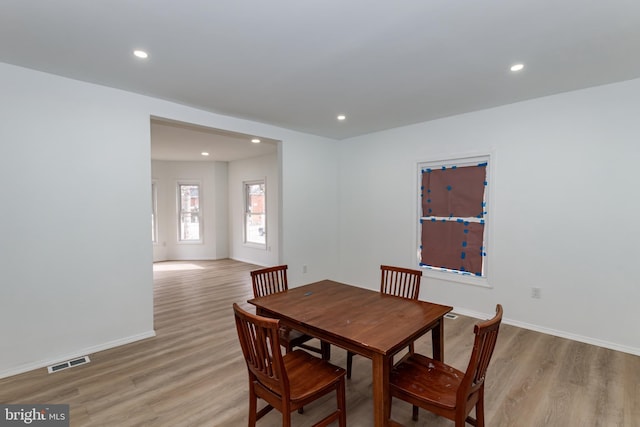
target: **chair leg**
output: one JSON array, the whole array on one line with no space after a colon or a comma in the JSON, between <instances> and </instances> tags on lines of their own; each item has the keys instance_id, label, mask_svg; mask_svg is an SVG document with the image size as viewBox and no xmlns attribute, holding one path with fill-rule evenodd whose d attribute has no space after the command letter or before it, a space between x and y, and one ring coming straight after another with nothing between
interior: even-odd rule
<instances>
[{"instance_id":1,"label":"chair leg","mask_svg":"<svg viewBox=\"0 0 640 427\"><path fill-rule=\"evenodd\" d=\"M282 417L282 426L285 427L291 427L291 413L288 411L286 411L286 414L283 410Z\"/></svg>"},{"instance_id":2,"label":"chair leg","mask_svg":"<svg viewBox=\"0 0 640 427\"><path fill-rule=\"evenodd\" d=\"M352 366L353 358L354 354L352 352L348 351L347 356L347 371L346 375L347 379L351 379Z\"/></svg>"},{"instance_id":3,"label":"chair leg","mask_svg":"<svg viewBox=\"0 0 640 427\"><path fill-rule=\"evenodd\" d=\"M464 409L457 409L455 415L455 427L466 427L467 418L465 413L464 415Z\"/></svg>"},{"instance_id":4,"label":"chair leg","mask_svg":"<svg viewBox=\"0 0 640 427\"><path fill-rule=\"evenodd\" d=\"M479 392L478 401L476 404L476 427L484 427L484 383L480 388Z\"/></svg>"},{"instance_id":5,"label":"chair leg","mask_svg":"<svg viewBox=\"0 0 640 427\"><path fill-rule=\"evenodd\" d=\"M337 395L337 406L340 411L339 420L339 427L346 427L346 399L345 382L344 378L341 378L336 391Z\"/></svg>"},{"instance_id":6,"label":"chair leg","mask_svg":"<svg viewBox=\"0 0 640 427\"><path fill-rule=\"evenodd\" d=\"M251 385L250 386L249 406L248 427L255 427L257 420L257 397Z\"/></svg>"},{"instance_id":7,"label":"chair leg","mask_svg":"<svg viewBox=\"0 0 640 427\"><path fill-rule=\"evenodd\" d=\"M412 410L412 420L417 421L419 417L419 407L415 405L413 405Z\"/></svg>"},{"instance_id":8,"label":"chair leg","mask_svg":"<svg viewBox=\"0 0 640 427\"><path fill-rule=\"evenodd\" d=\"M293 351L293 345L292 347L291 343L287 342L286 345L283 346L285 351L285 355L286 354L290 352Z\"/></svg>"}]
</instances>

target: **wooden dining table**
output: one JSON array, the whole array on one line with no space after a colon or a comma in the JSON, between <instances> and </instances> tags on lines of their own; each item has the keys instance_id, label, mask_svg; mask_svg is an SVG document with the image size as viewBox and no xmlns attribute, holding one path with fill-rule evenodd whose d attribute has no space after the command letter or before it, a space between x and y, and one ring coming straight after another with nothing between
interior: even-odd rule
<instances>
[{"instance_id":1,"label":"wooden dining table","mask_svg":"<svg viewBox=\"0 0 640 427\"><path fill-rule=\"evenodd\" d=\"M451 311L453 307L388 295L379 292L330 280L323 280L303 286L291 288L286 291L252 299L247 302L256 306L257 312L263 315L280 319L282 324L290 327L329 343L371 359L372 365L374 427L387 426L390 405L389 376L393 356L428 331L432 331L433 357L438 360L444 359L443 327L444 315Z\"/></svg>"}]
</instances>

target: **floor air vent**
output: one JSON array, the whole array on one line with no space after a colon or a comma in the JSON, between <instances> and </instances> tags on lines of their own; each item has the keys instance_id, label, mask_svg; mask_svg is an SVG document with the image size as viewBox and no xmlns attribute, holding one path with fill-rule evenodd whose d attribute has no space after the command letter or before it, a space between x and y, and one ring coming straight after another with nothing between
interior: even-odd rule
<instances>
[{"instance_id":1,"label":"floor air vent","mask_svg":"<svg viewBox=\"0 0 640 427\"><path fill-rule=\"evenodd\" d=\"M450 319L457 319L458 316L454 314L448 313L444 315L445 318Z\"/></svg>"},{"instance_id":2,"label":"floor air vent","mask_svg":"<svg viewBox=\"0 0 640 427\"><path fill-rule=\"evenodd\" d=\"M59 363L54 365L48 366L48 372L51 373L57 372L66 369L76 366L84 364L91 362L90 361L88 356L83 356L78 358Z\"/></svg>"}]
</instances>

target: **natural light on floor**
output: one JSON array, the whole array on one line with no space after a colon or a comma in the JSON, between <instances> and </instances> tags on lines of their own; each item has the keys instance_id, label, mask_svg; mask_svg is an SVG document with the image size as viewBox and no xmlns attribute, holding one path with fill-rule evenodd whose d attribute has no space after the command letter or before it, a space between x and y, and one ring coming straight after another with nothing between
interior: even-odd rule
<instances>
[{"instance_id":1,"label":"natural light on floor","mask_svg":"<svg viewBox=\"0 0 640 427\"><path fill-rule=\"evenodd\" d=\"M203 269L203 267L190 263L185 263L169 262L171 263L163 262L159 263L153 263L153 272L170 271L174 271L195 270L199 270Z\"/></svg>"}]
</instances>

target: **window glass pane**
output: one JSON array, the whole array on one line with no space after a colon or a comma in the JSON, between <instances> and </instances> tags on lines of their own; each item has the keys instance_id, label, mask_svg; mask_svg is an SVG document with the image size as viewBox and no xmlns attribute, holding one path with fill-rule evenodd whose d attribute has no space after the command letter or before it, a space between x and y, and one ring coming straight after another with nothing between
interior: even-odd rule
<instances>
[{"instance_id":1,"label":"window glass pane","mask_svg":"<svg viewBox=\"0 0 640 427\"><path fill-rule=\"evenodd\" d=\"M266 245L266 212L265 205L266 201L265 194L265 185L263 181L256 183L245 183L245 198L246 202L245 211L245 242Z\"/></svg>"},{"instance_id":2,"label":"window glass pane","mask_svg":"<svg viewBox=\"0 0 640 427\"><path fill-rule=\"evenodd\" d=\"M458 221L434 220L422 220L422 235L421 264L469 273L478 276L482 276L482 272L484 251L483 242L484 224L465 221Z\"/></svg>"},{"instance_id":3,"label":"window glass pane","mask_svg":"<svg viewBox=\"0 0 640 427\"><path fill-rule=\"evenodd\" d=\"M200 218L199 195L199 185L195 184L187 185L182 184L179 186L180 196L180 207L179 230L179 239L182 241L196 241L200 240Z\"/></svg>"},{"instance_id":4,"label":"window glass pane","mask_svg":"<svg viewBox=\"0 0 640 427\"><path fill-rule=\"evenodd\" d=\"M458 217L482 217L484 209L484 195L487 163L475 166L433 169L428 168L423 170L422 183L424 194L422 201L423 209L423 216Z\"/></svg>"}]
</instances>

